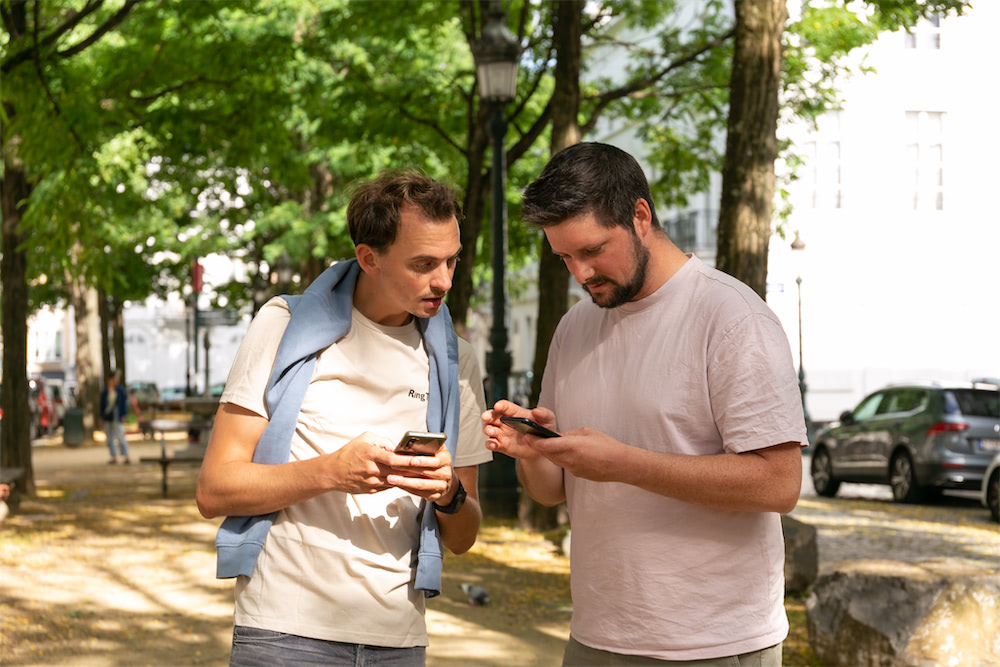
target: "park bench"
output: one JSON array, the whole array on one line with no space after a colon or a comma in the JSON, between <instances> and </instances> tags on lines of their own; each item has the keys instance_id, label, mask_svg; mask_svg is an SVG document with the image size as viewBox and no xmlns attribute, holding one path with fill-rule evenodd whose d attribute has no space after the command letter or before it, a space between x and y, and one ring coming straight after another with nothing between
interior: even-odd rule
<instances>
[{"instance_id":1,"label":"park bench","mask_svg":"<svg viewBox=\"0 0 1000 667\"><path fill-rule=\"evenodd\" d=\"M174 454L168 454L166 446L166 433L173 432L179 432L188 433L192 423L185 420L159 419L153 419L150 423L150 428L155 437L158 436L160 445L160 456L149 456L141 458L141 463L154 463L160 465L162 477L161 486L163 499L168 497L168 475L169 467L173 464L202 464L203 455Z\"/></svg>"}]
</instances>

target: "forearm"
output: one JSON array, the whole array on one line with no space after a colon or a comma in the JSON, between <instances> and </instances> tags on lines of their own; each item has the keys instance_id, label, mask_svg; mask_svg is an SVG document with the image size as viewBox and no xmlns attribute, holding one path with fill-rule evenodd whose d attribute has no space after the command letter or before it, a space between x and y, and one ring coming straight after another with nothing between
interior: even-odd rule
<instances>
[{"instance_id":1,"label":"forearm","mask_svg":"<svg viewBox=\"0 0 1000 667\"><path fill-rule=\"evenodd\" d=\"M541 456L533 458L523 458L517 460L517 471L519 480L530 497L541 504L547 506L554 506L566 500L566 495L563 469Z\"/></svg>"},{"instance_id":2,"label":"forearm","mask_svg":"<svg viewBox=\"0 0 1000 667\"><path fill-rule=\"evenodd\" d=\"M206 518L221 516L250 516L268 514L317 496L334 488L333 480L324 470L324 464L319 458L276 465L268 465L249 462L234 461L203 469L198 481L196 496L199 509Z\"/></svg>"},{"instance_id":3,"label":"forearm","mask_svg":"<svg viewBox=\"0 0 1000 667\"><path fill-rule=\"evenodd\" d=\"M445 514L438 511L437 516L442 542L452 553L459 554L467 552L475 543L482 520L482 512L478 497L478 473L476 467L465 467L456 469L456 474L466 491L467 495L466 500L460 511L454 514ZM448 504L454 496L454 491L458 489L456 483L447 495L438 500L438 504L443 506ZM431 503L427 506L432 509L435 503Z\"/></svg>"},{"instance_id":4,"label":"forearm","mask_svg":"<svg viewBox=\"0 0 1000 667\"><path fill-rule=\"evenodd\" d=\"M655 493L687 502L719 510L787 513L795 507L801 487L801 456L798 443L787 443L762 450L738 454L694 456L655 452L633 447L628 448L626 454L615 468L615 480Z\"/></svg>"}]
</instances>

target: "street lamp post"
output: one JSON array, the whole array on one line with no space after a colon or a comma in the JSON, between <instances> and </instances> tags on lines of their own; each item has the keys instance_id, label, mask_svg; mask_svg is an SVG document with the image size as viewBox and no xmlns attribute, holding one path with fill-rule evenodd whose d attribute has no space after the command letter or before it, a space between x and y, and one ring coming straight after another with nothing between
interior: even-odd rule
<instances>
[{"instance_id":1,"label":"street lamp post","mask_svg":"<svg viewBox=\"0 0 1000 667\"><path fill-rule=\"evenodd\" d=\"M490 386L493 402L507 397L511 360L508 344L507 316L508 308L505 269L507 245L506 168L504 142L507 126L503 108L515 98L519 48L519 44L504 22L505 12L494 7L490 12L480 38L473 47L480 97L490 108L489 129L492 143L491 192L491 240L493 321L490 333L491 351L489 361Z\"/></svg>"},{"instance_id":2,"label":"street lamp post","mask_svg":"<svg viewBox=\"0 0 1000 667\"><path fill-rule=\"evenodd\" d=\"M503 108L515 98L519 48L518 42L505 25L505 13L494 5L485 21L480 39L473 46L479 92L482 101L490 110L489 129L492 146L491 186L492 304L493 313L490 334L491 351L487 362L490 381L490 407L509 393L508 380L511 368L511 356L508 346L508 310L505 268L507 248L506 165L504 141L507 126ZM496 457L492 463L482 469L480 501L485 511L496 516L517 516L519 497L515 461L507 457Z\"/></svg>"},{"instance_id":3,"label":"street lamp post","mask_svg":"<svg viewBox=\"0 0 1000 667\"><path fill-rule=\"evenodd\" d=\"M807 386L805 376L803 361L802 307L801 287L802 281L801 274L796 277L798 308L798 333L799 355L798 381L803 409L803 413L807 428L807 432L810 432L810 417L806 405L806 400ZM793 251L800 251L805 249L805 245L800 236L799 231L795 231L795 237L790 246Z\"/></svg>"}]
</instances>

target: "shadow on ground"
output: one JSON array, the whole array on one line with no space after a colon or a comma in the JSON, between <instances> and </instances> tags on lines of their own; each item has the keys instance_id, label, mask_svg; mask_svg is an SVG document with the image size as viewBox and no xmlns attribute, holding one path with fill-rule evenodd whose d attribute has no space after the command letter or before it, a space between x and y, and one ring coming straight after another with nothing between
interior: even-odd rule
<instances>
[{"instance_id":1,"label":"shadow on ground","mask_svg":"<svg viewBox=\"0 0 1000 667\"><path fill-rule=\"evenodd\" d=\"M19 512L0 526L0 567L5 573L0 584L0 665L227 665L232 624L232 582L215 580L214 534L219 522L202 520L192 500L198 469L189 466L170 470L168 499L160 497L160 468L146 465L106 466L106 453L97 448L95 452L69 452L72 463L62 468L52 460L36 468L37 497L24 499ZM428 602L429 667L558 665L569 626L568 562L546 540L502 524L485 525L481 542L470 555L446 558L443 595ZM482 608L470 605L458 584L475 581L490 591L491 605Z\"/></svg>"}]
</instances>

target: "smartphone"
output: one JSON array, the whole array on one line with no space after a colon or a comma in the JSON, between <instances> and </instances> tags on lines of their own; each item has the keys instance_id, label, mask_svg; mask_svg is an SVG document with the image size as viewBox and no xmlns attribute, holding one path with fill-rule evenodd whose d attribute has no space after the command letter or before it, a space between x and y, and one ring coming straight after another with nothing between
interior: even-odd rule
<instances>
[{"instance_id":1,"label":"smartphone","mask_svg":"<svg viewBox=\"0 0 1000 667\"><path fill-rule=\"evenodd\" d=\"M447 437L445 433L438 433L418 431L407 431L400 440L395 449L395 453L407 455L432 456L436 454L445 441Z\"/></svg>"},{"instance_id":2,"label":"smartphone","mask_svg":"<svg viewBox=\"0 0 1000 667\"><path fill-rule=\"evenodd\" d=\"M546 438L553 437L562 437L559 433L553 431L527 418L502 416L500 420L504 423L524 433Z\"/></svg>"}]
</instances>

